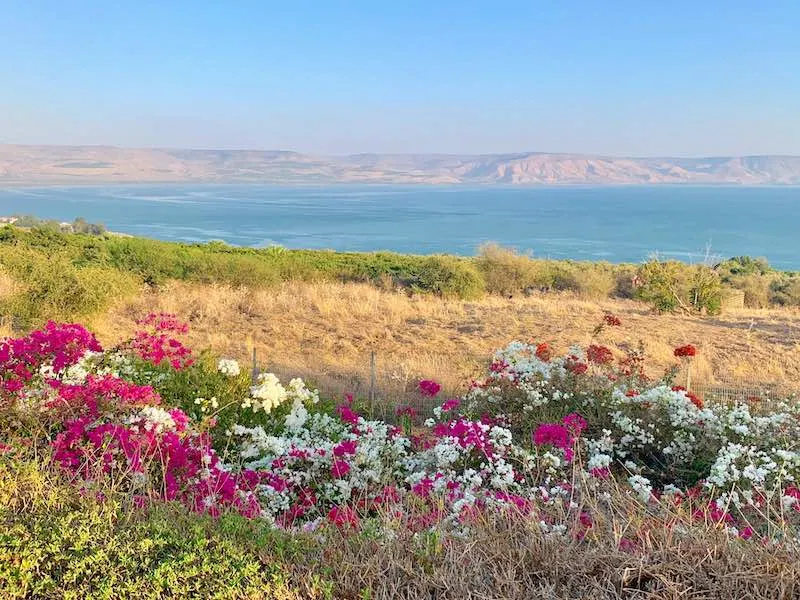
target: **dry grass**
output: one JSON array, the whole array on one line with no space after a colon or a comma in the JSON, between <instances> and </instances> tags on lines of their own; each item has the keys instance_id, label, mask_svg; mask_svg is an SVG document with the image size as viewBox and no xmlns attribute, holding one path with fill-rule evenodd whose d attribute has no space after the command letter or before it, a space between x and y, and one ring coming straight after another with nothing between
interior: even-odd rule
<instances>
[{"instance_id":1,"label":"dry grass","mask_svg":"<svg viewBox=\"0 0 800 600\"><path fill-rule=\"evenodd\" d=\"M587 301L564 295L550 294L509 299L492 297L477 301L447 300L382 291L368 285L325 283L288 283L273 289L255 291L248 289L175 283L166 288L120 303L92 324L104 340L115 340L132 332L135 318L151 310L177 313L191 322L190 342L195 348L210 347L222 354L248 361L254 346L262 366L280 373L310 376L335 391L364 391L368 377L371 350L376 352L379 384L395 393L402 390L420 377L434 377L453 392L482 371L492 351L514 339L546 341L563 351L575 343L589 343L592 330L606 311L619 315L624 326L604 331L601 341L621 352L641 341L656 371L675 363L672 352L675 346L693 342L700 350L692 368L694 380L792 384L800 381L800 312L791 310L741 310L719 317L689 317L681 315L654 315L645 305L631 301Z\"/></svg>"},{"instance_id":2,"label":"dry grass","mask_svg":"<svg viewBox=\"0 0 800 600\"><path fill-rule=\"evenodd\" d=\"M0 269L0 305L7 299L11 297L19 291L19 285L2 269ZM13 333L12 328L12 321L9 315L0 314L0 339L9 336Z\"/></svg>"},{"instance_id":3,"label":"dry grass","mask_svg":"<svg viewBox=\"0 0 800 600\"><path fill-rule=\"evenodd\" d=\"M611 542L585 545L560 538L546 538L535 529L536 523L499 521L474 527L465 540L451 540L425 552L419 551L419 542L402 535L388 544L329 540L323 560L337 566L329 571L339 598L482 599L530 600L581 599L611 600L615 599L796 599L800 593L800 566L796 548L769 548L756 544L735 543L712 531L680 538L663 529L652 532L645 547L632 554L621 551ZM295 580L309 581L308 573L301 567Z\"/></svg>"},{"instance_id":4,"label":"dry grass","mask_svg":"<svg viewBox=\"0 0 800 600\"><path fill-rule=\"evenodd\" d=\"M86 597L93 578L98 587L92 598L108 596L108 582L136 579L144 583L150 575L129 562L138 543L150 569L159 568L160 577L171 577L170 598L196 597L218 577L232 547L253 558L246 572L236 573L243 585L264 574L282 593L265 586L240 595L233 583L222 598L384 599L476 599L530 600L714 599L789 600L800 597L800 548L790 541L766 546L754 540L747 542L728 536L718 527L678 519L672 527L629 497L612 491L608 511L594 513L594 522L581 542L570 535L550 537L541 532L537 517L495 513L478 514L469 524L469 535L416 534L386 514L389 536L324 529L321 537L300 535L291 543L279 532L264 537L263 523L230 521L220 528L216 519L195 519L173 504L135 513L116 491L102 487L105 500L100 506L52 471L29 463L0 471L0 516L9 533L0 539L0 556L13 557L4 573L15 573L13 558L21 554L24 571L45 578L48 594L31 596L0 575L0 598ZM184 554L188 535L210 540L201 558ZM154 560L153 547L165 543L166 553ZM56 529L36 528L35 522L44 521ZM626 552L620 548L621 539L632 540ZM91 544L86 548L87 526L92 528Z\"/></svg>"}]
</instances>

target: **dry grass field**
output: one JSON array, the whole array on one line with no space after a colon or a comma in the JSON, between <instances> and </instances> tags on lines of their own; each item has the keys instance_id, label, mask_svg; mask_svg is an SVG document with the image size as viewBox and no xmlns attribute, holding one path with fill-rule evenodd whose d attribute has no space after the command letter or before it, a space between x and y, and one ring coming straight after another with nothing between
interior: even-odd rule
<instances>
[{"instance_id":1,"label":"dry grass field","mask_svg":"<svg viewBox=\"0 0 800 600\"><path fill-rule=\"evenodd\" d=\"M314 284L294 282L263 290L179 283L123 301L91 323L104 341L113 342L133 332L136 317L151 311L175 312L190 321L192 328L188 339L193 348L209 347L222 354L249 362L254 346L260 366L281 374L307 376L329 392L365 392L370 370L370 352L375 352L378 387L388 396L410 388L419 377L430 377L442 382L446 390L456 392L484 369L492 351L515 339L545 341L564 351L573 343L589 344L593 329L605 313L612 312L622 318L622 327L603 331L601 342L620 352L642 343L655 376L674 363L672 348L689 342L699 347L692 378L699 384L712 382L736 385L776 384L785 390L800 384L800 312L793 310L739 310L717 317L654 314L645 304L631 301L589 301L566 295L548 294L507 299L491 297L477 301L446 300L378 290L371 285L324 283Z\"/></svg>"}]
</instances>

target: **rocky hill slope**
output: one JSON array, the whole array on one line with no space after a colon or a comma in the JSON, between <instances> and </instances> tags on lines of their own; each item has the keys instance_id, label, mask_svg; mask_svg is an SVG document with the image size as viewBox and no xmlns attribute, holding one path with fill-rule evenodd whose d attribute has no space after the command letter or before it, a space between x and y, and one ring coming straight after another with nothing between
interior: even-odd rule
<instances>
[{"instance_id":1,"label":"rocky hill slope","mask_svg":"<svg viewBox=\"0 0 800 600\"><path fill-rule=\"evenodd\" d=\"M504 184L744 184L800 184L800 156L755 156L688 158L630 158L568 154L534 153L485 155L411 155L365 154L342 156L316 156L287 151L135 149L100 146L36 146L0 145L0 184L47 183L67 184L161 182L333 183L338 182Z\"/></svg>"}]
</instances>

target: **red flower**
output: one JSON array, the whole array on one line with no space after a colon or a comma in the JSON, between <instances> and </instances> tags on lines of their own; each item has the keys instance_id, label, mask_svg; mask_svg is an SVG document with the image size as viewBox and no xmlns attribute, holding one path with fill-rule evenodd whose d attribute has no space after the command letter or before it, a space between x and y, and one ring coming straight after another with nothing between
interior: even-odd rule
<instances>
[{"instance_id":1,"label":"red flower","mask_svg":"<svg viewBox=\"0 0 800 600\"><path fill-rule=\"evenodd\" d=\"M606 314L603 318L604 323L609 326L621 326L621 320L616 316L612 314Z\"/></svg>"},{"instance_id":2,"label":"red flower","mask_svg":"<svg viewBox=\"0 0 800 600\"><path fill-rule=\"evenodd\" d=\"M587 349L587 359L591 362L597 364L607 364L613 361L613 355L610 349L604 346L592 344Z\"/></svg>"},{"instance_id":3,"label":"red flower","mask_svg":"<svg viewBox=\"0 0 800 600\"><path fill-rule=\"evenodd\" d=\"M572 356L566 361L564 365L566 369L574 374L578 375L586 373L588 369L588 365L586 363L582 362L576 357Z\"/></svg>"},{"instance_id":4,"label":"red flower","mask_svg":"<svg viewBox=\"0 0 800 600\"><path fill-rule=\"evenodd\" d=\"M398 417L408 416L411 419L415 419L417 415L417 411L413 407L409 405L399 405L395 410L395 415Z\"/></svg>"},{"instance_id":5,"label":"red flower","mask_svg":"<svg viewBox=\"0 0 800 600\"><path fill-rule=\"evenodd\" d=\"M537 345L535 352L535 356L540 360L544 362L548 362L551 360L553 352L549 344L545 343L541 343Z\"/></svg>"},{"instance_id":6,"label":"red flower","mask_svg":"<svg viewBox=\"0 0 800 600\"><path fill-rule=\"evenodd\" d=\"M685 387L681 386L673 386L671 391L679 392L683 392L688 399L699 409L703 408L704 404L703 400L692 392L688 391Z\"/></svg>"},{"instance_id":7,"label":"red flower","mask_svg":"<svg viewBox=\"0 0 800 600\"><path fill-rule=\"evenodd\" d=\"M698 396L691 392L687 391L686 394L690 401L699 409L703 408L704 404L703 400Z\"/></svg>"},{"instance_id":8,"label":"red flower","mask_svg":"<svg viewBox=\"0 0 800 600\"><path fill-rule=\"evenodd\" d=\"M679 358L688 357L694 357L696 354L696 350L695 346L689 344L675 348L674 352L674 356Z\"/></svg>"}]
</instances>

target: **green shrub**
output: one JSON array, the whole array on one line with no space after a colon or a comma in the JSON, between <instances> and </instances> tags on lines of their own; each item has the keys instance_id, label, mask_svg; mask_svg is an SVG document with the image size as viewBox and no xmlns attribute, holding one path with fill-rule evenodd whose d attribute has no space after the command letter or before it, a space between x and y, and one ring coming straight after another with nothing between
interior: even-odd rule
<instances>
[{"instance_id":1,"label":"green shrub","mask_svg":"<svg viewBox=\"0 0 800 600\"><path fill-rule=\"evenodd\" d=\"M723 262L715 268L693 266L675 261L652 261L638 268L633 265L537 259L494 244L483 245L476 258L406 255L388 252L361 253L320 250L290 250L282 247L256 248L236 247L220 242L189 244L109 235L67 234L55 228L39 227L28 230L8 226L0 228L0 263L5 263L15 251L38 263L44 259L80 269L91 268L113 269L151 285L159 285L173 279L206 283L219 283L237 286L264 287L291 280L365 282L387 289L408 288L449 297L475 298L486 292L506 296L533 291L568 291L593 299L612 297L641 298L662 311L685 310L709 313L718 312L722 286L744 290L746 306L799 305L800 299L792 274L774 271L764 258L738 257ZM678 292L677 296L668 290L671 284ZM655 264L662 265L656 274ZM637 287L636 280L645 283Z\"/></svg>"},{"instance_id":2,"label":"green shrub","mask_svg":"<svg viewBox=\"0 0 800 600\"><path fill-rule=\"evenodd\" d=\"M800 306L800 277L782 277L773 281L770 285L770 302L783 306Z\"/></svg>"},{"instance_id":3,"label":"green shrub","mask_svg":"<svg viewBox=\"0 0 800 600\"><path fill-rule=\"evenodd\" d=\"M711 268L704 265L689 265L676 261L661 261L654 257L640 268L637 276L640 282L636 295L640 299L649 303L659 312L673 312L678 310L701 313L716 314L720 313L722 298L722 286L719 274Z\"/></svg>"},{"instance_id":4,"label":"green shrub","mask_svg":"<svg viewBox=\"0 0 800 600\"><path fill-rule=\"evenodd\" d=\"M486 290L490 293L505 295L519 293L536 286L537 274L537 265L527 256L521 255L510 249L504 248L496 244L484 244L479 250L476 264L481 273L486 284Z\"/></svg>"},{"instance_id":5,"label":"green shrub","mask_svg":"<svg viewBox=\"0 0 800 600\"><path fill-rule=\"evenodd\" d=\"M426 258L422 263L417 283L418 287L424 291L434 293L443 297L466 299L474 299L480 297L485 291L485 284L480 273L474 265L461 259L449 256L437 255Z\"/></svg>"},{"instance_id":6,"label":"green shrub","mask_svg":"<svg viewBox=\"0 0 800 600\"><path fill-rule=\"evenodd\" d=\"M724 281L726 281L733 277L749 275L764 275L773 271L766 258L755 258L748 256L739 256L723 261L719 266L719 271Z\"/></svg>"},{"instance_id":7,"label":"green shrub","mask_svg":"<svg viewBox=\"0 0 800 600\"><path fill-rule=\"evenodd\" d=\"M112 495L99 502L90 494L81 496L73 486L58 481L40 470L38 464L28 463L17 467L16 472L6 464L2 464L3 505L0 509L0 597L9 599L24 598L60 599L165 598L300 598L301 594L286 582L290 581L273 553L276 548L282 549L289 558L300 553L303 539L289 540L268 525L227 514L218 520L189 513L176 505L155 506L145 511L137 511Z\"/></svg>"},{"instance_id":8,"label":"green shrub","mask_svg":"<svg viewBox=\"0 0 800 600\"><path fill-rule=\"evenodd\" d=\"M49 319L70 321L83 316L90 315L105 308L114 300L135 292L138 286L137 280L129 274L111 268L95 267L77 268L62 255L46 256L29 250L14 248L0 252L4 269L20 286L21 290L10 296L0 300L0 312L14 316L17 327L27 327Z\"/></svg>"}]
</instances>

